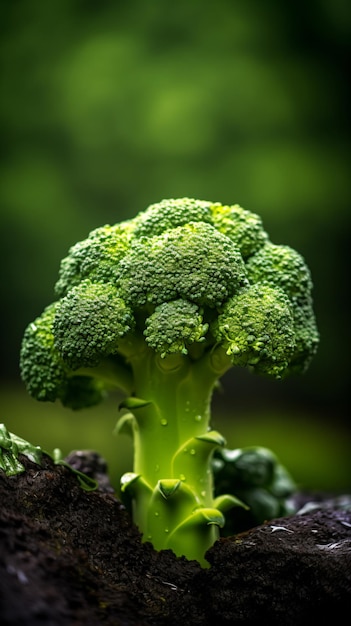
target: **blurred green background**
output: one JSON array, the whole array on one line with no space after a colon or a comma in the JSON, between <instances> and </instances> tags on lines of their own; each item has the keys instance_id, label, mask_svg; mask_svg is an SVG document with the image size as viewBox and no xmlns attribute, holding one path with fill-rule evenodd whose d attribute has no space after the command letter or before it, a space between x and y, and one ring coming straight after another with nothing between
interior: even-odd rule
<instances>
[{"instance_id":1,"label":"blurred green background","mask_svg":"<svg viewBox=\"0 0 351 626\"><path fill-rule=\"evenodd\" d=\"M97 448L107 459L117 485L117 473L130 468L131 445L124 437L119 443L111 436L118 414L118 397L99 407L75 414L57 405L40 404L28 398L19 377L18 357L23 329L53 298L59 263L73 243L86 237L94 227L123 220L162 198L188 196L244 206L261 215L273 242L292 245L304 255L312 271L316 313L321 335L321 347L307 375L280 383L261 379L242 371L232 371L223 379L223 391L214 398L214 426L222 429L231 447L261 444L274 450L302 487L341 491L351 489L349 410L349 319L348 308L350 217L350 158L348 65L351 13L347 0L296 0L292 4L271 0L178 0L128 0L1 0L1 56L1 203L0 226L1 274L1 417L11 431L49 449Z\"/></svg>"}]
</instances>

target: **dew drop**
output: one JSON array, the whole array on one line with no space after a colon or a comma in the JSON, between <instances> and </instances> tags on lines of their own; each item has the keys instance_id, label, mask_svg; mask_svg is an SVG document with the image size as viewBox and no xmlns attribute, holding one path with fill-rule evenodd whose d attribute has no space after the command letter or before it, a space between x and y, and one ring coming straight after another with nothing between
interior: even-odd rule
<instances>
[{"instance_id":1,"label":"dew drop","mask_svg":"<svg viewBox=\"0 0 351 626\"><path fill-rule=\"evenodd\" d=\"M191 449L190 451L190 455L194 456L195 454L196 456L196 450L195 449Z\"/></svg>"},{"instance_id":2,"label":"dew drop","mask_svg":"<svg viewBox=\"0 0 351 626\"><path fill-rule=\"evenodd\" d=\"M181 481L185 481L186 479L186 478L184 474L180 474L179 477L179 478Z\"/></svg>"},{"instance_id":3,"label":"dew drop","mask_svg":"<svg viewBox=\"0 0 351 626\"><path fill-rule=\"evenodd\" d=\"M164 418L160 420L161 425L163 426L167 426L168 422L167 419Z\"/></svg>"},{"instance_id":4,"label":"dew drop","mask_svg":"<svg viewBox=\"0 0 351 626\"><path fill-rule=\"evenodd\" d=\"M155 471L156 473L159 472L160 468L161 467L157 464L155 467Z\"/></svg>"},{"instance_id":5,"label":"dew drop","mask_svg":"<svg viewBox=\"0 0 351 626\"><path fill-rule=\"evenodd\" d=\"M159 516L159 512L157 511L156 510L154 514L157 518Z\"/></svg>"},{"instance_id":6,"label":"dew drop","mask_svg":"<svg viewBox=\"0 0 351 626\"><path fill-rule=\"evenodd\" d=\"M200 422L202 420L202 416L200 415L196 415L195 417L195 421Z\"/></svg>"}]
</instances>

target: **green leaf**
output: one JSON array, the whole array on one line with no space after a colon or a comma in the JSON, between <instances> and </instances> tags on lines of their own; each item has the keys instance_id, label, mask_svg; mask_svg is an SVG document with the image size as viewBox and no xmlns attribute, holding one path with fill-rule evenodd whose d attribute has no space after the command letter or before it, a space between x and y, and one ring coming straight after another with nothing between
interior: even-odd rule
<instances>
[{"instance_id":1,"label":"green leaf","mask_svg":"<svg viewBox=\"0 0 351 626\"><path fill-rule=\"evenodd\" d=\"M7 476L13 476L23 472L26 469L18 459L19 453L27 456L34 464L41 465L42 452L41 447L33 445L19 437L9 432L4 424L0 424L0 468L5 472Z\"/></svg>"},{"instance_id":2,"label":"green leaf","mask_svg":"<svg viewBox=\"0 0 351 626\"><path fill-rule=\"evenodd\" d=\"M225 519L222 513L218 509L212 508L198 508L189 516L175 528L172 534L173 535L177 534L181 532L194 526L204 526L215 525L221 527L223 527L225 523Z\"/></svg>"},{"instance_id":3,"label":"green leaf","mask_svg":"<svg viewBox=\"0 0 351 626\"><path fill-rule=\"evenodd\" d=\"M123 474L120 480L121 489L122 493L129 489L131 485L137 481L140 478L140 474L139 474L132 472L128 472L124 474Z\"/></svg>"},{"instance_id":4,"label":"green leaf","mask_svg":"<svg viewBox=\"0 0 351 626\"><path fill-rule=\"evenodd\" d=\"M165 479L158 481L157 486L157 487L162 496L166 499L167 499L173 495L178 489L181 484L181 481L177 479Z\"/></svg>"},{"instance_id":5,"label":"green leaf","mask_svg":"<svg viewBox=\"0 0 351 626\"><path fill-rule=\"evenodd\" d=\"M11 435L5 425L6 424L0 424L0 448L3 448L7 450L10 450L13 444L13 440Z\"/></svg>"},{"instance_id":6,"label":"green leaf","mask_svg":"<svg viewBox=\"0 0 351 626\"><path fill-rule=\"evenodd\" d=\"M227 443L226 442L225 438L217 431L213 430L201 435L196 437L198 440L214 444L217 446L223 446Z\"/></svg>"},{"instance_id":7,"label":"green leaf","mask_svg":"<svg viewBox=\"0 0 351 626\"><path fill-rule=\"evenodd\" d=\"M218 509L222 512L229 510L234 507L240 507L248 510L251 508L238 498L232 495L228 494L224 494L217 497L214 501L214 507Z\"/></svg>"},{"instance_id":8,"label":"green leaf","mask_svg":"<svg viewBox=\"0 0 351 626\"><path fill-rule=\"evenodd\" d=\"M25 468L14 455L10 452L6 451L2 451L0 447L0 469L4 471L7 476L14 476L24 472Z\"/></svg>"},{"instance_id":9,"label":"green leaf","mask_svg":"<svg viewBox=\"0 0 351 626\"><path fill-rule=\"evenodd\" d=\"M120 403L119 408L120 409L126 408L127 409L131 410L135 409L142 408L151 404L151 402L150 401L135 397L131 396L131 397L126 398Z\"/></svg>"}]
</instances>

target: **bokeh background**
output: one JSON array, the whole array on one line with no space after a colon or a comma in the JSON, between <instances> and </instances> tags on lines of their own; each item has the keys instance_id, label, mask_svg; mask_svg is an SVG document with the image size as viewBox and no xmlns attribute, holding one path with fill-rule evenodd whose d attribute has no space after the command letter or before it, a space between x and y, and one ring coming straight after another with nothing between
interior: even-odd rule
<instances>
[{"instance_id":1,"label":"bokeh background","mask_svg":"<svg viewBox=\"0 0 351 626\"><path fill-rule=\"evenodd\" d=\"M18 357L24 328L53 298L59 263L69 247L99 225L121 221L163 198L187 196L241 205L261 215L273 242L288 244L300 251L310 265L314 282L314 301L322 341L318 353L306 376L279 382L263 380L244 371L232 371L223 378L222 392L214 397L214 426L221 429L231 447L261 444L274 450L302 487L339 491L351 488L349 409L349 358L350 136L348 70L351 12L347 0L297 0L288 3L275 0L151 0L1 0L1 94L0 109L1 143L0 183L1 351L0 419L15 433L47 449L96 448L106 457L117 485L119 472L130 469L131 445L126 439L117 440L111 436L118 414L118 398L112 397L102 406L78 413L29 399L19 378Z\"/></svg>"}]
</instances>

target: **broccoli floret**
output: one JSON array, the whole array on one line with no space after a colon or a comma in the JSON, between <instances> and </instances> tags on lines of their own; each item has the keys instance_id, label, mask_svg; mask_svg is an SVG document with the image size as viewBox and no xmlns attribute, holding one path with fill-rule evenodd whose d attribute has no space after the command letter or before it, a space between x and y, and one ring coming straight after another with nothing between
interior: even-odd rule
<instances>
[{"instance_id":1,"label":"broccoli floret","mask_svg":"<svg viewBox=\"0 0 351 626\"><path fill-rule=\"evenodd\" d=\"M164 200L159 203L150 206L135 219L135 228L134 235L139 238L142 236L152 236L159 235L166 231L179 226L183 226L191 222L203 222L213 224L212 212L211 211L212 203L207 201L203 201L186 198L174 199Z\"/></svg>"},{"instance_id":2,"label":"broccoli floret","mask_svg":"<svg viewBox=\"0 0 351 626\"><path fill-rule=\"evenodd\" d=\"M61 400L64 405L79 408L98 402L110 388L119 388L127 395L120 405L123 412L118 430L130 430L134 439L134 468L121 479L121 490L133 499L133 515L143 534L158 549L169 548L205 564L204 554L218 535L218 528L224 524L223 512L229 507L242 504L233 494L214 497L211 464L212 452L226 443L221 435L210 429L210 402L219 378L233 366L249 367L256 373L278 378L305 370L318 346L318 334L312 306L310 273L302 257L291 248L271 244L258 216L236 205L224 206L214 202L185 198L165 200L138 213L135 218L113 226L104 226L93 231L88 238L73 246L62 263L56 288L59 300L48 308L25 332L21 352L21 372L29 393L41 400Z\"/></svg>"},{"instance_id":3,"label":"broccoli floret","mask_svg":"<svg viewBox=\"0 0 351 626\"><path fill-rule=\"evenodd\" d=\"M319 335L313 310L312 293L312 281L309 269L301 255L289 246L276 245L269 242L248 260L246 266L247 273L251 283L260 283L281 289L288 296L294 322L295 348L291 356L287 373L303 373L309 365L317 349L319 342Z\"/></svg>"},{"instance_id":4,"label":"broccoli floret","mask_svg":"<svg viewBox=\"0 0 351 626\"><path fill-rule=\"evenodd\" d=\"M120 263L117 284L127 301L140 308L147 303L158 305L179 298L191 301L201 306L217 307L238 289L248 283L244 263L239 251L229 238L221 234L211 225L201 222L190 222L181 227L174 228L154 237L143 237L135 241L129 252Z\"/></svg>"},{"instance_id":5,"label":"broccoli floret","mask_svg":"<svg viewBox=\"0 0 351 626\"><path fill-rule=\"evenodd\" d=\"M21 349L20 360L21 374L28 391L32 397L40 401L54 401L59 399L64 406L74 409L91 406L100 403L104 396L104 389L101 381L91 376L81 376L73 374L57 349L54 344L53 325L58 305L57 302L50 305L44 310L43 314L27 327L24 336Z\"/></svg>"},{"instance_id":6,"label":"broccoli floret","mask_svg":"<svg viewBox=\"0 0 351 626\"><path fill-rule=\"evenodd\" d=\"M55 286L56 293L60 296L64 296L73 287L77 285L83 280L87 278L93 281L102 282L108 282L113 281L115 268L119 262L126 254L129 248L134 226L132 219L113 226L108 225L98 228L91 232L88 238L74 245L70 250L68 256L62 260L60 269L59 278Z\"/></svg>"},{"instance_id":7,"label":"broccoli floret","mask_svg":"<svg viewBox=\"0 0 351 626\"><path fill-rule=\"evenodd\" d=\"M295 340L294 323L289 299L281 289L273 288L263 284L255 284L242 291L228 300L225 304L213 328L214 335L219 343L226 349L227 354L231 356L233 365L243 366L249 366L258 372L279 378L287 371L295 346Z\"/></svg>"},{"instance_id":8,"label":"broccoli floret","mask_svg":"<svg viewBox=\"0 0 351 626\"><path fill-rule=\"evenodd\" d=\"M41 316L34 320L26 329L23 338L20 359L21 375L29 393L38 400L49 401L55 401L57 397L61 397L67 384L67 378L66 374L67 368L59 352L55 349L52 328L58 303L53 303L46 308Z\"/></svg>"},{"instance_id":9,"label":"broccoli floret","mask_svg":"<svg viewBox=\"0 0 351 626\"><path fill-rule=\"evenodd\" d=\"M208 324L203 322L203 312L193 303L183 300L177 300L164 303L158 306L150 317L146 319L146 328L144 332L146 343L163 357L174 352L177 353L188 354L189 348L194 342L201 343L205 341L205 336L208 330Z\"/></svg>"},{"instance_id":10,"label":"broccoli floret","mask_svg":"<svg viewBox=\"0 0 351 626\"><path fill-rule=\"evenodd\" d=\"M292 303L292 312L294 321L295 343L295 349L291 358L289 368L289 374L302 374L307 370L317 350L319 343L319 334L313 309L312 297L309 297L304 303L300 304L294 301Z\"/></svg>"},{"instance_id":11,"label":"broccoli floret","mask_svg":"<svg viewBox=\"0 0 351 626\"><path fill-rule=\"evenodd\" d=\"M239 248L242 256L245 260L268 241L268 236L263 227L261 218L256 214L244 209L238 205L228 206L223 206L217 203L212 206L213 222L214 226L222 233L229 237Z\"/></svg>"},{"instance_id":12,"label":"broccoli floret","mask_svg":"<svg viewBox=\"0 0 351 626\"><path fill-rule=\"evenodd\" d=\"M271 286L278 287L286 293L290 300L299 302L304 301L309 297L312 289L312 283L309 270L302 256L289 246L275 245L269 242L247 260L246 267L250 283L262 283Z\"/></svg>"},{"instance_id":13,"label":"broccoli floret","mask_svg":"<svg viewBox=\"0 0 351 626\"><path fill-rule=\"evenodd\" d=\"M134 319L131 311L122 298L119 297L116 289L112 284L98 283L93 283L89 280L85 280L71 290L57 305L53 327L56 348L64 361L73 371L81 367L93 367L99 364L103 358L118 352L119 341L134 327Z\"/></svg>"}]
</instances>

